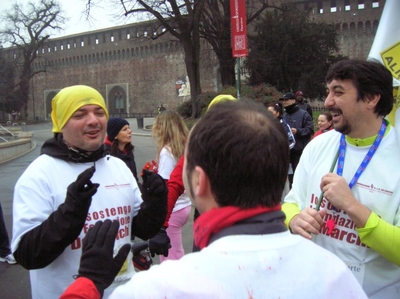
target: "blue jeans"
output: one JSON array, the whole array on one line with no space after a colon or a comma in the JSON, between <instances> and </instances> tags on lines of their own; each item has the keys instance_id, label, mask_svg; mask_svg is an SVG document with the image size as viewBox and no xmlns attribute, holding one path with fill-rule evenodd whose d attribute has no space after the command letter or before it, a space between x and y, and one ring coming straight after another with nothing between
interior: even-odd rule
<instances>
[{"instance_id":1,"label":"blue jeans","mask_svg":"<svg viewBox=\"0 0 400 299\"><path fill-rule=\"evenodd\" d=\"M11 253L9 242L9 238L7 230L5 225L2 208L0 202L0 257L5 257Z\"/></svg>"}]
</instances>

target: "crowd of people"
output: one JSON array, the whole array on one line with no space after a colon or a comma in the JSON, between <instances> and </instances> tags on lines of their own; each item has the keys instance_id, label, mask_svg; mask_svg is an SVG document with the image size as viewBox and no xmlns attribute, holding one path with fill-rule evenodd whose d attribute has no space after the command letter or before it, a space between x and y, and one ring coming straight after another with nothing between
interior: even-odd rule
<instances>
[{"instance_id":1,"label":"crowd of people","mask_svg":"<svg viewBox=\"0 0 400 299\"><path fill-rule=\"evenodd\" d=\"M218 95L210 104L207 111L189 132L183 120L177 112L165 109L155 117L152 133L157 145L154 169L137 172L129 122L121 118L109 118L103 97L91 87L80 85L63 88L52 100L53 137L44 143L40 155L25 171L15 186L13 213L13 236L10 249L1 251L0 261L12 262L10 256L30 272L33 298L192 298L397 298L400 285L400 162L399 139L391 123L385 118L394 106L391 74L382 64L373 61L344 60L332 65L326 76L328 94L324 103L328 111L318 115L318 130L314 131L313 113L301 91L285 93L279 100L266 106L226 95ZM147 270L135 273L129 246L136 237L148 241L151 255L158 254L162 263ZM192 204L196 211L193 253L184 253L182 245L182 228L188 221Z\"/></svg>"}]
</instances>

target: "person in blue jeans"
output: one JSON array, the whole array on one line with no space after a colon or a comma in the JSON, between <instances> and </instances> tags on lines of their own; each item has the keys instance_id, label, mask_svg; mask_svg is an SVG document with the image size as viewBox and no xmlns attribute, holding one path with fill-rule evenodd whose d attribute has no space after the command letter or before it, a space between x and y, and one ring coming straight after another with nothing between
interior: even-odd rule
<instances>
[{"instance_id":1,"label":"person in blue jeans","mask_svg":"<svg viewBox=\"0 0 400 299\"><path fill-rule=\"evenodd\" d=\"M8 233L5 225L2 208L0 202L0 262L6 262L9 264L16 264L16 261L13 256L10 249L10 246Z\"/></svg>"}]
</instances>

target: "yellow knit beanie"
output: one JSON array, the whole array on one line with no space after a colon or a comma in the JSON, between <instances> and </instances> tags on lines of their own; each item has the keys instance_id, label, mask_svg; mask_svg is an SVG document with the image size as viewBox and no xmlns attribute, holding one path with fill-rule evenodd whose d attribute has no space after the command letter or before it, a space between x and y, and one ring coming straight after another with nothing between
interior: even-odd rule
<instances>
[{"instance_id":1,"label":"yellow knit beanie","mask_svg":"<svg viewBox=\"0 0 400 299\"><path fill-rule=\"evenodd\" d=\"M104 109L107 119L109 118L108 112L106 106L104 99L98 91L91 87L83 85L76 85L74 86L66 87L59 91L56 96L52 100L52 108L51 117L53 124L53 133L61 133L62 129L71 117L73 113L83 106L90 105L97 105Z\"/></svg>"},{"instance_id":2,"label":"yellow knit beanie","mask_svg":"<svg viewBox=\"0 0 400 299\"><path fill-rule=\"evenodd\" d=\"M220 102L231 101L236 101L237 99L231 95L222 94L217 96L210 102L210 104L208 106L207 111L214 105Z\"/></svg>"}]
</instances>

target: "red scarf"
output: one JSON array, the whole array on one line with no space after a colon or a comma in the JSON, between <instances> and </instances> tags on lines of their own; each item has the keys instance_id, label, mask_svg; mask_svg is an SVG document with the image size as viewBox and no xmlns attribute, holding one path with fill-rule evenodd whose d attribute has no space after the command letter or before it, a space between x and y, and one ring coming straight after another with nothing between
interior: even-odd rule
<instances>
[{"instance_id":1,"label":"red scarf","mask_svg":"<svg viewBox=\"0 0 400 299\"><path fill-rule=\"evenodd\" d=\"M249 208L245 209L237 207L231 206L224 207L218 208L214 208L200 215L196 220L194 224L194 237L195 245L202 249L208 245L211 235L216 233L225 228L231 226L235 223L239 221L259 215L265 213L280 210L282 206L279 204L271 208L259 206L254 208Z\"/></svg>"}]
</instances>

